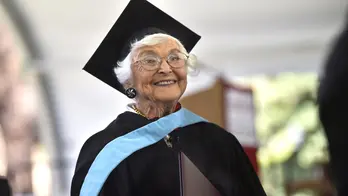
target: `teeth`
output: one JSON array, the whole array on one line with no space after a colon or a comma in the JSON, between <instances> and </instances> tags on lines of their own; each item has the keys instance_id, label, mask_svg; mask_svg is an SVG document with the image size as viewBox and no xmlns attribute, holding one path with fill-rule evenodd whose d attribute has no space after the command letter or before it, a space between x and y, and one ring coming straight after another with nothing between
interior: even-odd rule
<instances>
[{"instance_id":1,"label":"teeth","mask_svg":"<svg viewBox=\"0 0 348 196\"><path fill-rule=\"evenodd\" d=\"M167 85L172 84L175 82L171 80L172 81L161 81L156 83L156 85Z\"/></svg>"}]
</instances>

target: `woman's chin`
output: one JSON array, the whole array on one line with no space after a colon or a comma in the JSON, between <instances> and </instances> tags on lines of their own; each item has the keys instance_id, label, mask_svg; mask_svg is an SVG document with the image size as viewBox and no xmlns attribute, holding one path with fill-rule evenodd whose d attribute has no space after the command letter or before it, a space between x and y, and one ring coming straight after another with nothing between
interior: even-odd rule
<instances>
[{"instance_id":1,"label":"woman's chin","mask_svg":"<svg viewBox=\"0 0 348 196\"><path fill-rule=\"evenodd\" d=\"M161 93L157 93L159 94L155 95L155 100L159 101L160 102L171 102L175 101L179 99L181 95L181 93L177 92L177 93L172 91L171 92Z\"/></svg>"},{"instance_id":2,"label":"woman's chin","mask_svg":"<svg viewBox=\"0 0 348 196\"><path fill-rule=\"evenodd\" d=\"M172 102L177 100L181 97L183 93L182 93L184 89L180 88L180 86L176 84L172 85L164 86L154 86L153 89L153 96L156 101L163 102Z\"/></svg>"}]
</instances>

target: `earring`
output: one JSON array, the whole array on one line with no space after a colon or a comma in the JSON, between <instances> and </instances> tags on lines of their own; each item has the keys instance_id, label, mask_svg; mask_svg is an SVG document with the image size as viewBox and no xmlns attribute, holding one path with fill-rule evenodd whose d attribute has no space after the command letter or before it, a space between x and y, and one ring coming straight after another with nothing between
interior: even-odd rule
<instances>
[{"instance_id":1,"label":"earring","mask_svg":"<svg viewBox=\"0 0 348 196\"><path fill-rule=\"evenodd\" d=\"M130 88L126 89L125 93L128 98L132 99L136 97L136 90L133 88Z\"/></svg>"}]
</instances>

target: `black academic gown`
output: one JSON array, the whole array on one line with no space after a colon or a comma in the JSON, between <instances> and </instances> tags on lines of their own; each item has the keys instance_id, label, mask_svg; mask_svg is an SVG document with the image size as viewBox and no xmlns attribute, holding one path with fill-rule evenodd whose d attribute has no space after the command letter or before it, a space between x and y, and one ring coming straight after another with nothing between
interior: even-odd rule
<instances>
[{"instance_id":1,"label":"black academic gown","mask_svg":"<svg viewBox=\"0 0 348 196\"><path fill-rule=\"evenodd\" d=\"M326 63L323 77L320 84L318 98L320 118L324 128L329 143L330 161L332 168L335 184L338 191L338 195L344 196L348 195L348 156L347 149L348 127L348 16L346 19L346 25L343 31L338 38Z\"/></svg>"},{"instance_id":2,"label":"black academic gown","mask_svg":"<svg viewBox=\"0 0 348 196\"><path fill-rule=\"evenodd\" d=\"M178 152L182 151L196 166L218 190L222 196L253 196L266 195L257 176L242 147L238 141L234 136L213 123L201 122L177 129L171 133L173 147L169 148L163 140L142 149L132 154L118 165L109 176L103 187L99 195L108 196L180 196L180 186L179 169ZM82 148L78 159L74 176L72 181L71 192L71 196L78 196L85 177L93 161L99 152L107 143L116 138L139 128L153 122L133 112L126 112L121 114L105 129L90 137L85 143Z\"/></svg>"}]
</instances>

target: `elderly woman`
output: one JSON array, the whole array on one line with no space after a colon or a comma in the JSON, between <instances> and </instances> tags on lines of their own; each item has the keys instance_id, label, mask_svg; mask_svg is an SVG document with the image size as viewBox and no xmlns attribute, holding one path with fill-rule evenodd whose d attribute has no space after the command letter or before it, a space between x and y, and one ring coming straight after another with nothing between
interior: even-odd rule
<instances>
[{"instance_id":1,"label":"elderly woman","mask_svg":"<svg viewBox=\"0 0 348 196\"><path fill-rule=\"evenodd\" d=\"M188 53L199 40L199 36L146 1L131 1L102 43L87 64L84 69L90 73L134 100L134 103L129 105L129 110L119 115L109 126L89 138L82 147L77 163L75 172L72 182L71 195L93 196L98 195L131 196L148 195L154 196L164 195L169 196L190 195L190 186L185 181L185 166L182 158L186 157L197 169L212 187L216 190L215 195L223 195L227 196L238 195L242 196L265 195L264 191L257 176L237 139L225 130L214 124L208 122L204 119L181 107L178 101L186 89L188 72L195 64L195 57ZM197 182L196 186L204 191L206 186ZM210 195L205 192L195 192L191 195ZM114 74L113 65L118 62Z\"/></svg>"}]
</instances>

